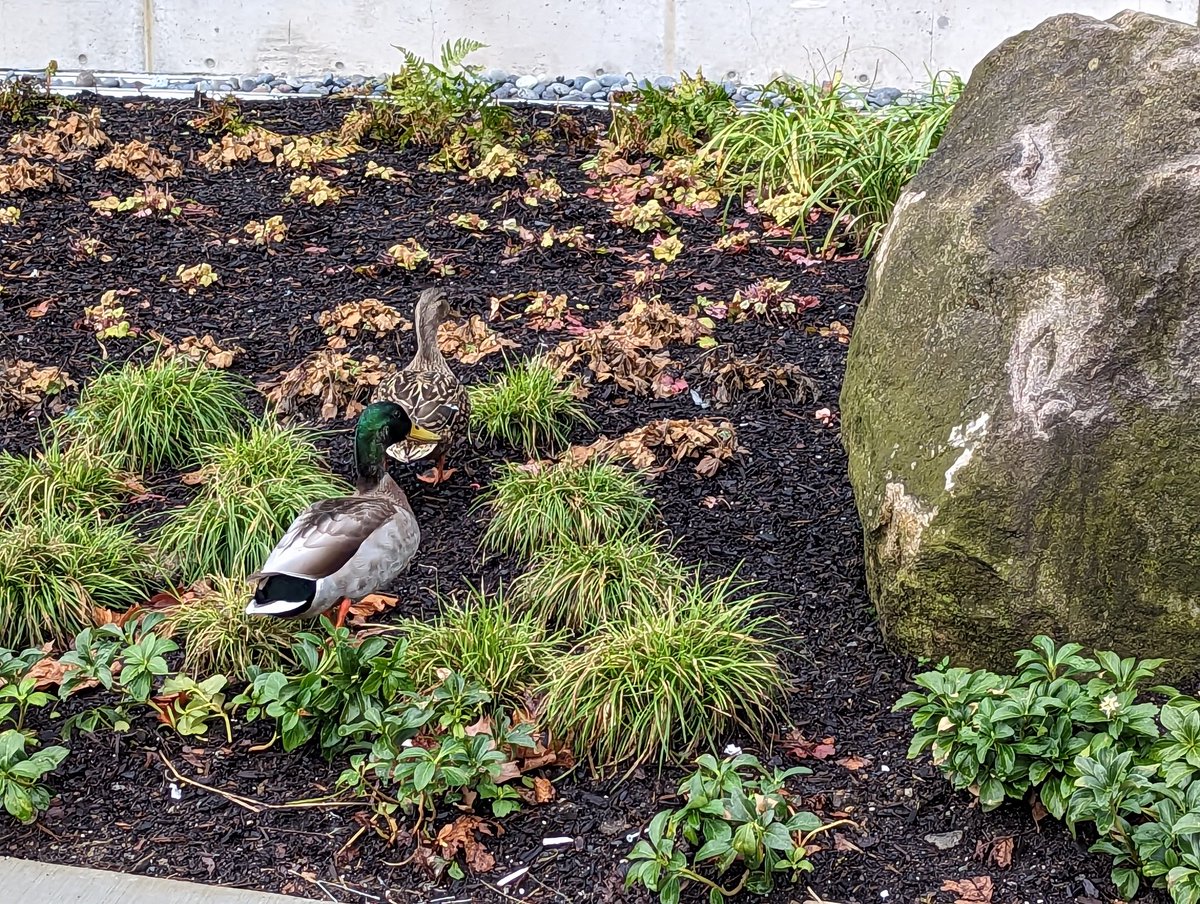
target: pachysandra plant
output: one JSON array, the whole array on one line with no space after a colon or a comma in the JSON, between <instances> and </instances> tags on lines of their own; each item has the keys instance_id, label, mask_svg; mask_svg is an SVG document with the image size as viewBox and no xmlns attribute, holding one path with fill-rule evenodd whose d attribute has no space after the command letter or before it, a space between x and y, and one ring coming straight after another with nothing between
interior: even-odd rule
<instances>
[{"instance_id":1,"label":"pachysandra plant","mask_svg":"<svg viewBox=\"0 0 1200 904\"><path fill-rule=\"evenodd\" d=\"M683 780L677 789L683 805L657 813L628 857L631 864L626 876L626 887L640 885L657 894L661 904L678 904L682 890L692 884L707 889L709 904L718 904L745 891L761 895L769 894L780 877L794 883L800 874L814 869L808 853L815 837L838 826L854 824L845 819L826 824L813 813L802 810L785 786L788 778L812 772L804 767L769 771L752 755L740 754L720 760L706 753L696 760L697 769Z\"/></svg>"},{"instance_id":2,"label":"pachysandra plant","mask_svg":"<svg viewBox=\"0 0 1200 904\"><path fill-rule=\"evenodd\" d=\"M909 756L930 752L934 763L957 789L975 792L984 811L1034 793L1049 813L1066 821L1072 831L1089 824L1100 837L1091 848L1113 857L1112 879L1124 899L1133 899L1143 880L1167 889L1174 902L1200 902L1200 701L1168 686L1145 687L1164 660L1139 660L1103 650L1088 658L1078 644L1055 645L1049 637L1038 636L1030 648L1017 653L1017 675L949 667L948 662L915 678L920 690L903 695L895 709L913 709L914 738ZM1166 699L1162 704L1141 698L1143 689Z\"/></svg>"},{"instance_id":3,"label":"pachysandra plant","mask_svg":"<svg viewBox=\"0 0 1200 904\"><path fill-rule=\"evenodd\" d=\"M24 733L15 729L0 731L0 795L6 811L21 823L29 824L50 805L50 791L41 781L57 768L69 754L68 748L56 745L39 749Z\"/></svg>"}]
</instances>

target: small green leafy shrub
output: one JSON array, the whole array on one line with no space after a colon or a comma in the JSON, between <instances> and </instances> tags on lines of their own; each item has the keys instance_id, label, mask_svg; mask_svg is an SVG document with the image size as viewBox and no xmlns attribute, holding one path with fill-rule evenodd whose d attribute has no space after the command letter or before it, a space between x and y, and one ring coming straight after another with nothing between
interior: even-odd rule
<instances>
[{"instance_id":1,"label":"small green leafy shrub","mask_svg":"<svg viewBox=\"0 0 1200 904\"><path fill-rule=\"evenodd\" d=\"M389 815L398 808L407 813L417 812L420 824L431 822L439 804L469 809L466 799L487 801L493 816L501 817L521 807L517 791L505 782L520 775L508 752L516 748L531 748L535 745L527 725L512 726L504 719L496 730L482 714L492 698L480 688L452 671L427 695L410 695L408 699L384 714L369 752L351 757L351 767L342 774L338 784L355 789L360 795L376 798L377 811Z\"/></svg>"},{"instance_id":2,"label":"small green leafy shrub","mask_svg":"<svg viewBox=\"0 0 1200 904\"><path fill-rule=\"evenodd\" d=\"M0 642L10 646L35 646L49 640L66 646L77 633L92 622L94 606L123 609L146 598L156 577L151 555L132 530L121 524L101 521L96 515L43 514L35 512L15 526L0 530Z\"/></svg>"},{"instance_id":3,"label":"small green leafy shrub","mask_svg":"<svg viewBox=\"0 0 1200 904\"><path fill-rule=\"evenodd\" d=\"M36 689L37 682L34 678L23 677L18 680L10 680L0 688L0 723L11 720L16 729L23 730L26 716L31 707L41 707L55 699L48 693Z\"/></svg>"},{"instance_id":4,"label":"small green leafy shrub","mask_svg":"<svg viewBox=\"0 0 1200 904\"><path fill-rule=\"evenodd\" d=\"M975 792L984 811L997 807L1007 798L1024 798L1034 791L1048 812L1075 830L1089 823L1100 837L1091 849L1113 857L1112 879L1125 900L1135 897L1143 879L1168 890L1173 902L1200 903L1200 701L1165 685L1143 689L1166 700L1161 704L1141 698L1142 690L1164 661L1123 658L1108 650L1087 658L1078 644L1055 645L1049 637L1038 636L1030 648L1017 653L1017 675L941 666L914 679L921 689L902 696L895 709L911 709L916 733L908 755L913 758L927 751L955 788Z\"/></svg>"},{"instance_id":5,"label":"small green leafy shrub","mask_svg":"<svg viewBox=\"0 0 1200 904\"><path fill-rule=\"evenodd\" d=\"M683 73L678 84L669 88L659 88L652 85L621 93L620 104L613 104L608 136L621 154L649 153L662 158L692 154L715 134L719 128L738 114L736 106L721 84L708 81L699 71L695 78Z\"/></svg>"},{"instance_id":6,"label":"small green leafy shrub","mask_svg":"<svg viewBox=\"0 0 1200 904\"><path fill-rule=\"evenodd\" d=\"M669 597L683 580L683 566L660 543L658 537L646 537L637 531L587 544L564 541L548 547L534 556L527 570L519 576L514 587L514 596L519 605L536 613L547 622L576 630L593 628L620 617L629 606L653 605Z\"/></svg>"},{"instance_id":7,"label":"small green leafy shrub","mask_svg":"<svg viewBox=\"0 0 1200 904\"><path fill-rule=\"evenodd\" d=\"M0 121L15 126L36 124L40 119L78 108L74 100L54 95L50 89L51 80L57 69L57 64L52 60L42 76L26 75L11 77L0 81Z\"/></svg>"},{"instance_id":8,"label":"small green leafy shrub","mask_svg":"<svg viewBox=\"0 0 1200 904\"><path fill-rule=\"evenodd\" d=\"M99 454L119 456L144 474L156 471L165 466L181 467L195 463L198 448L226 441L238 432L245 419L244 381L224 371L178 357L154 360L146 364L131 363L102 373L82 389L79 405L62 422L68 433L87 441Z\"/></svg>"},{"instance_id":9,"label":"small green leafy shrub","mask_svg":"<svg viewBox=\"0 0 1200 904\"><path fill-rule=\"evenodd\" d=\"M789 777L811 773L806 767L767 771L755 757L744 753L720 761L705 753L696 760L697 769L680 784L677 794L685 800L681 807L658 812L628 857L632 864L626 876L626 887L640 885L657 894L662 904L678 904L682 890L692 883L708 889L709 904L718 904L744 891L762 895L770 894L779 878L792 882L813 868L807 852L813 837L847 821L825 824L814 814L800 810L784 786Z\"/></svg>"},{"instance_id":10,"label":"small green leafy shrub","mask_svg":"<svg viewBox=\"0 0 1200 904\"><path fill-rule=\"evenodd\" d=\"M163 683L159 697L150 702L161 720L183 737L201 737L206 736L211 722L218 719L224 724L226 742L232 743L232 728L227 710L224 689L229 680L223 675L213 675L199 682L185 674L177 674L168 678Z\"/></svg>"},{"instance_id":11,"label":"small green leafy shrub","mask_svg":"<svg viewBox=\"0 0 1200 904\"><path fill-rule=\"evenodd\" d=\"M364 739L380 730L384 716L395 700L414 689L405 664L406 645L380 636L371 636L352 644L349 628L330 628L328 638L334 646L328 650L320 636L309 632L297 633L290 657L296 668L288 670L258 671L246 691L233 699L236 706L245 706L246 721L251 722L264 717L274 720L285 751L292 751L314 739L321 754L329 760L348 747L364 744Z\"/></svg>"},{"instance_id":12,"label":"small green leafy shrub","mask_svg":"<svg viewBox=\"0 0 1200 904\"><path fill-rule=\"evenodd\" d=\"M575 737L575 749L582 751L596 772L624 763L685 761L701 750L717 746L722 735L735 728L760 738L788 682L771 637L775 631L770 619L754 612L767 598L728 577L703 583L694 575L665 600L630 608L622 619L606 623L582 638L576 649L554 662L545 690L544 719L554 737Z\"/></svg>"},{"instance_id":13,"label":"small green leafy shrub","mask_svg":"<svg viewBox=\"0 0 1200 904\"><path fill-rule=\"evenodd\" d=\"M29 824L50 805L50 791L42 782L45 777L56 769L68 755L68 749L62 746L52 746L36 750L36 743L19 730L10 729L0 732L0 796L8 813L22 823Z\"/></svg>"},{"instance_id":14,"label":"small green leafy shrub","mask_svg":"<svg viewBox=\"0 0 1200 904\"><path fill-rule=\"evenodd\" d=\"M493 442L500 441L532 457L561 448L567 441L574 424L591 424L574 394L572 383L565 383L557 370L542 358L527 358L507 368L492 381L469 387L471 431L474 435Z\"/></svg>"},{"instance_id":15,"label":"small green leafy shrub","mask_svg":"<svg viewBox=\"0 0 1200 904\"><path fill-rule=\"evenodd\" d=\"M616 465L593 459L581 464L567 460L557 463L505 464L483 499L493 512L481 542L485 550L517 554L526 558L549 546L560 542L595 543L614 536L624 535L641 527L654 510L653 503L634 474Z\"/></svg>"},{"instance_id":16,"label":"small green leafy shrub","mask_svg":"<svg viewBox=\"0 0 1200 904\"><path fill-rule=\"evenodd\" d=\"M463 597L446 601L440 614L430 622L415 619L404 622L401 627L408 640L406 664L417 686L428 687L437 683L439 670L454 670L466 680L481 687L496 701L518 705L526 692L532 690L544 679L547 668L556 656L560 636L547 632L544 620L531 613L518 613L500 590L489 595L480 588L474 588Z\"/></svg>"},{"instance_id":17,"label":"small green leafy shrub","mask_svg":"<svg viewBox=\"0 0 1200 904\"><path fill-rule=\"evenodd\" d=\"M195 588L199 592L166 611L166 625L184 638L183 668L193 674L224 675L241 680L249 680L253 670L272 671L280 668L287 659L288 650L295 636L294 624L288 620L247 615L244 608L251 594L250 584L240 579L218 577Z\"/></svg>"},{"instance_id":18,"label":"small green leafy shrub","mask_svg":"<svg viewBox=\"0 0 1200 904\"><path fill-rule=\"evenodd\" d=\"M200 492L184 508L176 510L157 534L160 548L171 553L184 580L190 582L212 575L240 577L258 569L301 510L318 500L345 494L351 489L328 469L313 442L314 434L305 428L281 426L268 420L253 423L245 436L227 435L214 443L201 443L196 450L201 467L195 478L201 482Z\"/></svg>"},{"instance_id":19,"label":"small green leafy shrub","mask_svg":"<svg viewBox=\"0 0 1200 904\"><path fill-rule=\"evenodd\" d=\"M74 639L73 645L59 660L66 668L60 687L60 696L64 699L93 684L118 695L116 701L103 703L72 715L64 722L63 735L68 738L75 729L91 732L102 726L122 733L129 729L135 706L152 708L166 724L177 725L166 713L177 701L169 699L183 686L184 677L173 673L166 658L179 650L175 642L159 633L165 616L159 612L147 612L127 621L124 625L112 624L85 628ZM156 686L161 680L164 689L156 696Z\"/></svg>"}]
</instances>

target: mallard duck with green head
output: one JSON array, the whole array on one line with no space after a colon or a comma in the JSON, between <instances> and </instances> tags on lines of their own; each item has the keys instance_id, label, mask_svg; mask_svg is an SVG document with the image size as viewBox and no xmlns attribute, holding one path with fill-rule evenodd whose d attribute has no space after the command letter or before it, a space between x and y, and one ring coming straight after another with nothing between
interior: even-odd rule
<instances>
[{"instance_id":1,"label":"mallard duck with green head","mask_svg":"<svg viewBox=\"0 0 1200 904\"><path fill-rule=\"evenodd\" d=\"M407 567L420 545L420 530L405 493L386 471L386 447L397 442L438 443L440 436L415 425L402 407L389 402L375 402L364 409L357 421L354 440L357 486L355 494L315 502L302 511L250 581L256 585L255 594L246 609L247 614L291 618L320 615L340 602L336 625L341 626L352 603L388 584Z\"/></svg>"},{"instance_id":2,"label":"mallard duck with green head","mask_svg":"<svg viewBox=\"0 0 1200 904\"><path fill-rule=\"evenodd\" d=\"M417 475L424 482L437 484L449 478L457 470L444 468L446 453L465 428L469 415L469 399L466 389L450 368L438 345L438 328L451 312L444 292L436 288L422 291L415 308L414 319L417 347L415 355L407 366L379 384L373 396L375 401L388 401L400 406L417 426L437 434L440 438L436 443L405 439L390 446L387 451L395 460L409 464L435 457L437 465L432 473Z\"/></svg>"}]
</instances>

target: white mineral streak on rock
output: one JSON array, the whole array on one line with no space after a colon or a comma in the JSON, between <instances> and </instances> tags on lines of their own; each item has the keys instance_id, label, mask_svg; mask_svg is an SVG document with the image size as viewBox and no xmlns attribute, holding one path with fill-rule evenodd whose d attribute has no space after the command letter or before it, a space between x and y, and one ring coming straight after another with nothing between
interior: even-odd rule
<instances>
[{"instance_id":1,"label":"white mineral streak on rock","mask_svg":"<svg viewBox=\"0 0 1200 904\"><path fill-rule=\"evenodd\" d=\"M952 490L954 486L955 475L965 467L971 460L980 439L986 435L990 414L984 411L974 420L966 424L957 426L951 429L949 437L949 446L963 450L955 461L945 472L945 488L948 492Z\"/></svg>"},{"instance_id":2,"label":"white mineral streak on rock","mask_svg":"<svg viewBox=\"0 0 1200 904\"><path fill-rule=\"evenodd\" d=\"M919 202L926 196L925 192L917 192L905 191L895 204L892 213L877 247L873 269L877 272L883 272L887 265L889 246L889 241L902 217L902 213L909 207Z\"/></svg>"},{"instance_id":3,"label":"white mineral streak on rock","mask_svg":"<svg viewBox=\"0 0 1200 904\"><path fill-rule=\"evenodd\" d=\"M1100 400L1094 408L1078 402L1076 391L1090 382L1089 370L1104 354L1102 337L1096 335L1107 304L1101 287L1083 273L1052 273L1030 286L1028 291L1029 305L1017 323L1008 358L1009 387L1014 413L1018 422L1030 428L1038 438L1048 438L1050 429L1070 417L1088 421L1102 414Z\"/></svg>"},{"instance_id":4,"label":"white mineral streak on rock","mask_svg":"<svg viewBox=\"0 0 1200 904\"><path fill-rule=\"evenodd\" d=\"M1020 158L1016 166L1005 174L1005 180L1012 190L1025 201L1037 205L1049 199L1057 189L1061 168L1058 153L1052 143L1054 125L1051 121L1032 126L1025 126L1012 137L1020 149Z\"/></svg>"},{"instance_id":5,"label":"white mineral streak on rock","mask_svg":"<svg viewBox=\"0 0 1200 904\"><path fill-rule=\"evenodd\" d=\"M922 535L937 512L937 507L925 507L918 499L908 494L904 485L897 482L890 482L886 484L880 519L883 532L879 552L881 558L898 561L899 567L903 567L919 552Z\"/></svg>"}]
</instances>

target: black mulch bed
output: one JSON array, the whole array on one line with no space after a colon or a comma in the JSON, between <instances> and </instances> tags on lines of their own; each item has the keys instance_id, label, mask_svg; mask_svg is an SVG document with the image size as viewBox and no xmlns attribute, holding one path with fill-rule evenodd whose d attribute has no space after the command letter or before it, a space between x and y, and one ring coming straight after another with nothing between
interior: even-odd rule
<instances>
[{"instance_id":1,"label":"black mulch bed","mask_svg":"<svg viewBox=\"0 0 1200 904\"><path fill-rule=\"evenodd\" d=\"M786 596L777 611L794 632L788 661L797 683L780 730L797 728L808 738L834 737L837 752L799 782L806 801L819 814L846 813L863 827L842 845L817 853L806 885L828 902L950 902L943 880L991 875L996 903L1112 900L1105 859L1090 855L1051 819L1037 825L1024 805L982 815L968 796L952 793L927 762L909 763L907 718L890 712L916 665L886 650L865 595L860 533L837 429L813 416L824 405L836 411L847 346L815 330L838 320L850 326L863 290L866 265L857 259L791 265L759 245L737 257L706 250L722 229L714 218L682 218L685 251L654 290L681 312L699 293L722 299L761 276L791 279L798 293L819 295L821 304L787 327L718 324L718 339L740 353L796 362L817 382L820 396L794 404L744 398L728 409L699 410L689 392L658 401L599 385L586 402L600 432L612 437L652 418L714 414L732 419L746 454L707 480L686 463L651 484L664 523L685 559L725 571L744 561L743 574ZM184 103L100 101L108 133L117 140L145 137L186 164L170 190L216 211L175 223L93 215L85 203L108 191L129 194L138 184L120 173L96 173L87 159L59 167L70 181L63 191L19 198L21 224L0 232L0 331L5 355L65 367L80 382L103 368L94 338L74 323L105 289L139 288L130 305L134 326L178 338L206 333L245 347L233 370L255 381L276 377L326 341L313 315L342 302L378 296L408 313L424 278L394 268L373 279L353 274L394 242L414 236L433 253L451 258L459 272L442 282L465 313L487 313L490 296L544 289L588 304L587 323L615 317L629 264L619 256L536 249L506 263L503 236L493 230L480 239L446 223L448 214L476 212L494 223L513 216L532 228L585 226L598 244L642 254L650 238L613 226L604 203L584 197L586 144L565 134L594 132L600 120L582 115L534 165L554 174L573 198L532 212L511 201L491 209L502 188L418 170L421 153L371 149L368 158L408 173L411 183L367 181L360 154L339 181L356 192L336 208L285 207L279 203L294 173L252 163L212 175L193 161L209 142L190 128ZM342 851L359 827L355 809L273 809L268 805L325 795L341 769L309 753L249 752L263 726L236 726L234 747L189 745L145 719L127 737L76 738L60 776L54 806L34 827L19 828L0 818L0 854L346 901L645 900L623 889L621 860L634 834L674 789L680 773L639 773L622 785L570 776L558 782L556 801L508 817L488 844L498 861L492 874L435 884L369 833ZM468 449L457 454L458 475L434 490L402 474L426 538L414 566L395 588L404 614L433 612L435 587L513 574L512 562L479 563L475 550L481 523L468 511L505 449ZM336 102L265 106L254 114L278 131L311 133L337 124L348 108ZM292 233L275 254L229 241L247 222L284 212ZM161 278L205 260L221 275L220 287L189 297ZM190 778L267 804L257 813L187 784L174 792L162 755ZM41 422L34 416L0 422L7 449L34 449ZM492 324L527 351L564 336L529 332L517 321ZM391 340L352 344L348 351L407 360L411 333L398 353ZM85 235L100 238L112 262L72 255L71 244ZM145 353L141 341L107 341L109 362ZM1002 869L987 857L996 840L1014 839L1012 865ZM961 830L962 842L944 853L923 840L924 835ZM350 474L345 434L329 447L336 469ZM167 473L151 485L177 501L188 493ZM498 892L495 881L522 864L531 867L525 880ZM779 889L770 900L799 903L810 897L800 887ZM501 360L495 356L459 372L476 381ZM543 837L573 835L575 846L548 853ZM700 350L671 347L672 358L690 365ZM527 113L539 128L552 123L545 113ZM45 317L30 319L26 310L47 303ZM704 378L690 374L691 385L705 396ZM735 204L729 213L759 223Z\"/></svg>"}]
</instances>

